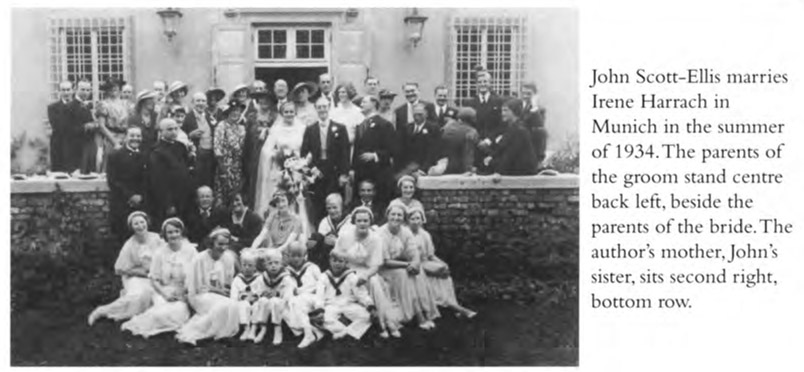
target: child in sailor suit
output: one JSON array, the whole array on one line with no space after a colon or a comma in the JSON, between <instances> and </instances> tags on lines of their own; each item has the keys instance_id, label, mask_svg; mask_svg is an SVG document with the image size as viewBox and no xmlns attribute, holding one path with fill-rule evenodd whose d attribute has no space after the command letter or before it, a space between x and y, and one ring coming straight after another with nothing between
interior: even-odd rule
<instances>
[{"instance_id":1,"label":"child in sailor suit","mask_svg":"<svg viewBox=\"0 0 804 372\"><path fill-rule=\"evenodd\" d=\"M298 348L305 348L323 335L322 331L311 326L309 313L315 309L316 295L316 288L322 275L318 266L314 263L307 261L307 247L299 242L293 242L288 247L287 259L288 263L286 269L291 277L295 282L294 296L288 301L288 310L286 322L295 335L305 334Z\"/></svg>"},{"instance_id":2,"label":"child in sailor suit","mask_svg":"<svg viewBox=\"0 0 804 372\"><path fill-rule=\"evenodd\" d=\"M267 284L264 276L257 272L257 256L248 252L241 253L241 272L237 274L232 283L230 291L230 299L237 301L237 305L242 332L240 339L244 341L249 340L256 340L258 334L265 335L265 318L268 316L263 312L267 305L267 298L261 296L267 291Z\"/></svg>"},{"instance_id":3,"label":"child in sailor suit","mask_svg":"<svg viewBox=\"0 0 804 372\"><path fill-rule=\"evenodd\" d=\"M357 286L358 277L354 271L348 269L346 259L334 251L330 255L330 269L324 273L319 281L317 292L318 297L317 304L322 306L324 310L323 321L323 327L333 334L333 339L339 339L347 335L359 340L371 326L371 312L375 309L366 286Z\"/></svg>"},{"instance_id":4,"label":"child in sailor suit","mask_svg":"<svg viewBox=\"0 0 804 372\"><path fill-rule=\"evenodd\" d=\"M268 249L264 256L266 261L265 266L266 270L264 274L267 289L263 296L267 300L262 310L266 315L263 319L266 323L269 317L274 326L274 333L273 344L278 345L282 343L282 331L281 324L286 318L288 301L293 295L296 284L290 275L284 267L282 253L279 249Z\"/></svg>"}]
</instances>

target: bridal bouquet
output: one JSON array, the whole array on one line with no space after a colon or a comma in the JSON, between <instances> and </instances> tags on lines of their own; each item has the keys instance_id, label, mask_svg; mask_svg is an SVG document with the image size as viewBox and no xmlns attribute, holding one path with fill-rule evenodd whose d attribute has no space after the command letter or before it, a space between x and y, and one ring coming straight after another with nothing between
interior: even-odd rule
<instances>
[{"instance_id":1,"label":"bridal bouquet","mask_svg":"<svg viewBox=\"0 0 804 372\"><path fill-rule=\"evenodd\" d=\"M293 195L299 195L307 191L309 185L314 182L314 176L308 164L307 159L299 157L297 153L289 149L282 149L277 152L276 160L283 173L283 178L282 182Z\"/></svg>"}]
</instances>

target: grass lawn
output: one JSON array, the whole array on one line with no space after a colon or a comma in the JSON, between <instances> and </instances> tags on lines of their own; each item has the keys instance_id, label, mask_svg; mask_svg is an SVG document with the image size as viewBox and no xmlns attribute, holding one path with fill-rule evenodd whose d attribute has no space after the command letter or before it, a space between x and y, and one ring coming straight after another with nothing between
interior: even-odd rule
<instances>
[{"instance_id":1,"label":"grass lawn","mask_svg":"<svg viewBox=\"0 0 804 372\"><path fill-rule=\"evenodd\" d=\"M147 340L118 330L120 325L104 319L91 328L86 325L86 315L92 310L92 306L68 308L30 309L11 311L11 365L16 366L256 366L262 365L301 366L481 366L508 365L533 366L573 366L578 364L578 316L577 301L561 304L519 304L508 301L466 304L481 313L473 320L457 319L447 310L436 322L436 329L426 332L414 327L405 328L401 339L382 340L372 328L360 342L348 338L335 342L328 338L304 350L297 349L296 345L300 340L285 332L285 342L277 348L270 344L270 335L260 346L235 339L202 342L196 347L177 343L172 333L157 336Z\"/></svg>"}]
</instances>

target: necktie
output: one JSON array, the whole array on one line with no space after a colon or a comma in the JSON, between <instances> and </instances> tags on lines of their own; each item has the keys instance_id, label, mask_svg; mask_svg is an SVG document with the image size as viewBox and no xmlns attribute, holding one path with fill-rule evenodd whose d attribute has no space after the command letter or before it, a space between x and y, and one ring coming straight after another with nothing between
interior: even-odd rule
<instances>
[{"instance_id":1,"label":"necktie","mask_svg":"<svg viewBox=\"0 0 804 372\"><path fill-rule=\"evenodd\" d=\"M321 152L321 159L326 160L327 158L327 132L328 126L322 124L319 128L320 132Z\"/></svg>"}]
</instances>

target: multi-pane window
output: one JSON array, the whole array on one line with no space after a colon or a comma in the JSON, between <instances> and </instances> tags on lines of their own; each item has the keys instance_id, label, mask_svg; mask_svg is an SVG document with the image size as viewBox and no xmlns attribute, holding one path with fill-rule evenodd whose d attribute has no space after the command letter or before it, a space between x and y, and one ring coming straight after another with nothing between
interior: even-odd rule
<instances>
[{"instance_id":1,"label":"multi-pane window","mask_svg":"<svg viewBox=\"0 0 804 372\"><path fill-rule=\"evenodd\" d=\"M103 81L111 77L116 77L122 80L128 80L130 76L130 54L128 50L128 21L124 18L84 18L80 19L50 19L49 49L50 53L50 75L51 93L54 100L58 95L58 86L61 81L67 80L75 82L83 78L92 81L93 99L101 99L99 88Z\"/></svg>"},{"instance_id":2,"label":"multi-pane window","mask_svg":"<svg viewBox=\"0 0 804 372\"><path fill-rule=\"evenodd\" d=\"M305 27L301 27L261 28L256 30L256 53L258 61L271 62L291 61L300 62L308 61L313 63L328 60L329 56L328 45L328 30L320 27Z\"/></svg>"},{"instance_id":3,"label":"multi-pane window","mask_svg":"<svg viewBox=\"0 0 804 372\"><path fill-rule=\"evenodd\" d=\"M455 98L458 104L462 104L468 98L475 94L476 86L475 69L479 66L491 73L492 79L492 89L499 95L506 96L518 93L524 77L524 67L526 59L525 40L527 22L524 17L456 17L452 19L451 32L451 60L450 64L452 85Z\"/></svg>"}]
</instances>

